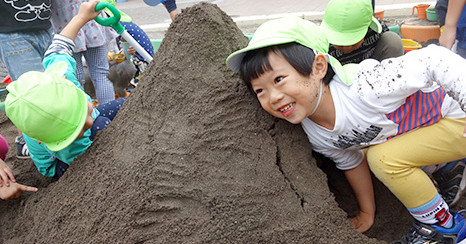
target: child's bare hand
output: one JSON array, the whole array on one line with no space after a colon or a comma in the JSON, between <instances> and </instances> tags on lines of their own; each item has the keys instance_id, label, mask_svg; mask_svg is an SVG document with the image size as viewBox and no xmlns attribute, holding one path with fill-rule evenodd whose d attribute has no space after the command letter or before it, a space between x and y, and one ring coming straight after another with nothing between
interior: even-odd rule
<instances>
[{"instance_id":1,"label":"child's bare hand","mask_svg":"<svg viewBox=\"0 0 466 244\"><path fill-rule=\"evenodd\" d=\"M12 171L4 161L0 159L0 187L1 187L5 184L6 187L10 186L10 181L14 183L15 182L16 182Z\"/></svg>"},{"instance_id":2,"label":"child's bare hand","mask_svg":"<svg viewBox=\"0 0 466 244\"><path fill-rule=\"evenodd\" d=\"M363 233L369 230L372 226L374 222L374 215L369 214L361 211L359 215L355 217L349 218L350 221L353 226L358 232Z\"/></svg>"},{"instance_id":3,"label":"child's bare hand","mask_svg":"<svg viewBox=\"0 0 466 244\"><path fill-rule=\"evenodd\" d=\"M136 50L131 46L130 45L127 51L129 54L135 54L136 52Z\"/></svg>"},{"instance_id":4,"label":"child's bare hand","mask_svg":"<svg viewBox=\"0 0 466 244\"><path fill-rule=\"evenodd\" d=\"M37 188L24 185L17 183L11 183L11 185L9 186L4 186L0 187L0 198L6 200L7 200L20 197L22 191L26 191L35 192L38 190Z\"/></svg>"},{"instance_id":5,"label":"child's bare hand","mask_svg":"<svg viewBox=\"0 0 466 244\"><path fill-rule=\"evenodd\" d=\"M98 0L92 0L89 2L83 2L80 6L79 11L77 16L78 16L84 20L86 22L96 18L100 13L101 11L96 12L95 9L96 5L101 1Z\"/></svg>"}]
</instances>

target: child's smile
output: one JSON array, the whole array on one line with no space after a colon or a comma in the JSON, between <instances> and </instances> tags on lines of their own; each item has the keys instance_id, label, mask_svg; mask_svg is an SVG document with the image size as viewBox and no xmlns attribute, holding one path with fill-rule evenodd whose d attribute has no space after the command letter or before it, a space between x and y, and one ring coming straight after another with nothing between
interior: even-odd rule
<instances>
[{"instance_id":1,"label":"child's smile","mask_svg":"<svg viewBox=\"0 0 466 244\"><path fill-rule=\"evenodd\" d=\"M268 57L272 69L267 71L258 78L251 80L252 87L257 96L262 107L273 116L284 119L294 124L298 124L305 118L311 115L317 104L319 93L320 80L323 78L312 73L308 76L301 75L281 54L269 52Z\"/></svg>"}]
</instances>

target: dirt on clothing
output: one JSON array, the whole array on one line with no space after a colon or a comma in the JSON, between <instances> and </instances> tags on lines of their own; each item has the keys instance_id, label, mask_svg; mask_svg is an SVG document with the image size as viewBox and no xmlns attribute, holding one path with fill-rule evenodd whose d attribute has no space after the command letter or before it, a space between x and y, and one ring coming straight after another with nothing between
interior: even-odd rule
<instances>
[{"instance_id":1,"label":"dirt on clothing","mask_svg":"<svg viewBox=\"0 0 466 244\"><path fill-rule=\"evenodd\" d=\"M347 216L358 212L357 203L341 171L335 169L333 163L321 157L313 158L311 145L301 127L272 117L263 111L237 75L227 68L224 61L230 53L247 45L247 39L231 19L214 4L200 3L184 10L171 25L152 63L110 126L100 133L86 153L76 159L62 178L55 182L38 174L31 160L16 160L12 149L6 161L13 167L19 182L39 187L38 193L24 193L20 199L0 202L0 243L277 243L379 243L398 239L407 231L411 220L405 209L381 183L376 181L377 216L374 227L365 235L360 234L350 225ZM2 114L0 129L13 148L16 132L12 124Z\"/></svg>"}]
</instances>

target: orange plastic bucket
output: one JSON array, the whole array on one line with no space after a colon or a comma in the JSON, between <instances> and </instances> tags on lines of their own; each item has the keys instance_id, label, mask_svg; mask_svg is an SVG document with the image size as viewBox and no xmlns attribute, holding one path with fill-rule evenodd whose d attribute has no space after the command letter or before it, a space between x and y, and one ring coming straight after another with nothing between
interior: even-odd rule
<instances>
[{"instance_id":1,"label":"orange plastic bucket","mask_svg":"<svg viewBox=\"0 0 466 244\"><path fill-rule=\"evenodd\" d=\"M412 15L414 15L415 8L417 11L419 20L420 19L425 19L427 18L426 11L428 7L429 9L430 5L428 4L419 4L415 6L414 6L412 11Z\"/></svg>"}]
</instances>

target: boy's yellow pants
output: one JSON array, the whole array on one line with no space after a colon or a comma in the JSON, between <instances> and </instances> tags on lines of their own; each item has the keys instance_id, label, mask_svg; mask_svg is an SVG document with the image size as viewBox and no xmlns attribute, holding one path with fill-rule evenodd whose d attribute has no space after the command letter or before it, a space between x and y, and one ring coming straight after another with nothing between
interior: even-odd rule
<instances>
[{"instance_id":1,"label":"boy's yellow pants","mask_svg":"<svg viewBox=\"0 0 466 244\"><path fill-rule=\"evenodd\" d=\"M455 119L443 118L435 124L427 127L420 128L416 130L394 138L378 145L371 146L367 151L367 160L372 171L391 191L407 208L415 208L423 205L433 199L437 192L436 188L431 180L424 171L419 168L421 166L444 163L466 158L466 138L462 136L465 124L465 119Z\"/></svg>"}]
</instances>

